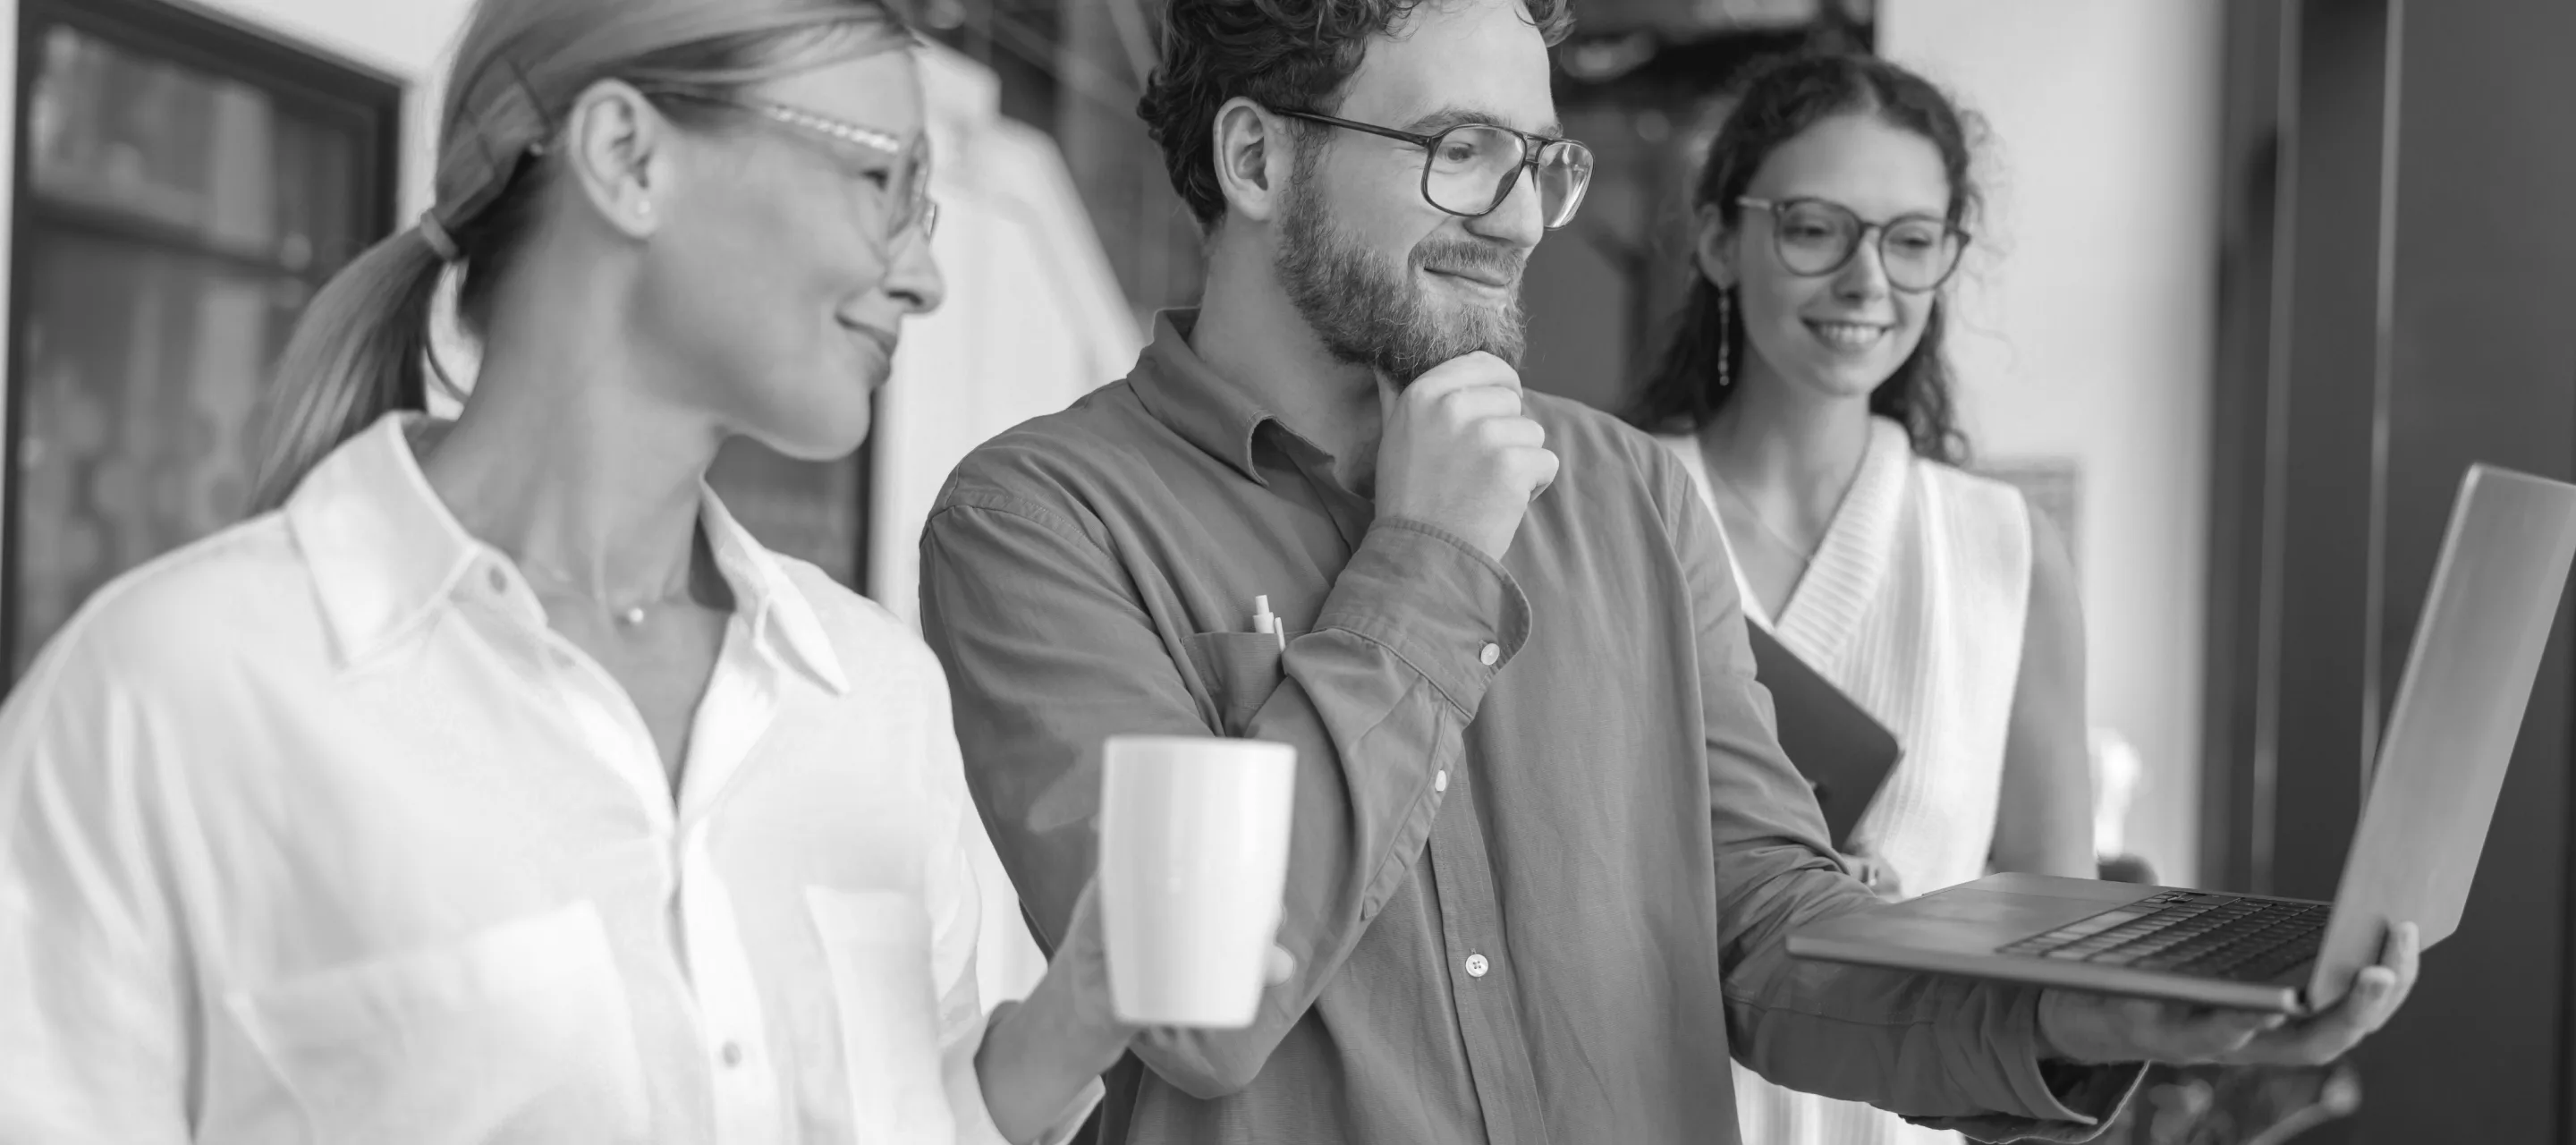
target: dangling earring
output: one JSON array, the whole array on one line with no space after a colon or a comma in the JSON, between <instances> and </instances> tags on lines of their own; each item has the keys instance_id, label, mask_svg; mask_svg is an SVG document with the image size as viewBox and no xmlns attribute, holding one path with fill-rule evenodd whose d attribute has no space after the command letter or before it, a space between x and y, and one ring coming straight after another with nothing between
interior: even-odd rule
<instances>
[{"instance_id":1,"label":"dangling earring","mask_svg":"<svg viewBox=\"0 0 2576 1145\"><path fill-rule=\"evenodd\" d=\"M1731 355L1732 297L1729 289L1718 287L1717 318L1720 328L1717 369L1718 382L1721 388L1730 387L1732 382Z\"/></svg>"}]
</instances>

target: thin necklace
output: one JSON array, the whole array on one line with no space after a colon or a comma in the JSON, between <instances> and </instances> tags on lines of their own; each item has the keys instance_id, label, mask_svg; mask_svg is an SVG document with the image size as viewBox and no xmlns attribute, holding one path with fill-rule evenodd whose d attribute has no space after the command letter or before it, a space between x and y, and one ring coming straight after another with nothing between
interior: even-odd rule
<instances>
[{"instance_id":1,"label":"thin necklace","mask_svg":"<svg viewBox=\"0 0 2576 1145\"><path fill-rule=\"evenodd\" d=\"M521 564L524 569L542 574L547 579L555 582L555 591L578 598L601 608L621 627L632 628L641 626L649 611L691 598L691 588L685 579L677 588L654 597L621 605L607 600L577 586L573 578L540 564L523 560Z\"/></svg>"},{"instance_id":2,"label":"thin necklace","mask_svg":"<svg viewBox=\"0 0 2576 1145\"><path fill-rule=\"evenodd\" d=\"M1713 466L1707 466L1711 478L1750 515L1757 526L1774 544L1798 559L1803 567L1811 565L1814 558L1812 551L1790 540L1772 526L1759 509Z\"/></svg>"}]
</instances>

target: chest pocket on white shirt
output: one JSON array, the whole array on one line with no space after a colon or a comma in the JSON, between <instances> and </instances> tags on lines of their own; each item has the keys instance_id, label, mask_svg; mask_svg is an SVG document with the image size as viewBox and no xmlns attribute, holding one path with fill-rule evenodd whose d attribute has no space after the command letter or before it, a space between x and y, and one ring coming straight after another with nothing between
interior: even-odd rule
<instances>
[{"instance_id":1,"label":"chest pocket on white shirt","mask_svg":"<svg viewBox=\"0 0 2576 1145\"><path fill-rule=\"evenodd\" d=\"M650 1134L650 1112L626 995L597 908L585 902L479 932L462 942L320 972L260 991L235 991L226 1004L299 1102L320 1142L383 1145L441 1145L642 1141Z\"/></svg>"},{"instance_id":2,"label":"chest pocket on white shirt","mask_svg":"<svg viewBox=\"0 0 2576 1145\"><path fill-rule=\"evenodd\" d=\"M866 1145L933 1145L953 1141L956 1129L943 1084L937 995L928 914L911 895L887 891L852 891L810 886L805 894L830 971L856 1142Z\"/></svg>"}]
</instances>

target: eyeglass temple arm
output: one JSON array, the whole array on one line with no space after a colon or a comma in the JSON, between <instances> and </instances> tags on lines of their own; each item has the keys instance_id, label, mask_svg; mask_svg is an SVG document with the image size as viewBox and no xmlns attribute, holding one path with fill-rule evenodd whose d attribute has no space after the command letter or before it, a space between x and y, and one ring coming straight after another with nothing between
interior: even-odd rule
<instances>
[{"instance_id":1,"label":"eyeglass temple arm","mask_svg":"<svg viewBox=\"0 0 2576 1145\"><path fill-rule=\"evenodd\" d=\"M1288 117L1335 126L1407 142L1420 147L1428 148L1438 141L1438 135L1425 135L1316 113L1299 111L1285 111L1278 113Z\"/></svg>"}]
</instances>

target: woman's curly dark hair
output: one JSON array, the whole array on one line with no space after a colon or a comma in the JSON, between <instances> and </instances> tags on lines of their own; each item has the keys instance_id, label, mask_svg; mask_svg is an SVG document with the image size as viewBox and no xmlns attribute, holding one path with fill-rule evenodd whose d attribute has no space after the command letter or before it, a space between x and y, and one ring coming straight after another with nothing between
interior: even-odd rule
<instances>
[{"instance_id":1,"label":"woman's curly dark hair","mask_svg":"<svg viewBox=\"0 0 2576 1145\"><path fill-rule=\"evenodd\" d=\"M1387 32L1425 0L1171 0L1164 10L1159 61L1137 106L1153 140L1161 147L1172 183L1204 230L1212 230L1224 216L1225 201L1215 173L1213 130L1218 108L1239 95L1272 109L1330 112L1339 89L1360 66L1369 37ZM1572 30L1571 0L1523 0L1530 20L1551 47Z\"/></svg>"}]
</instances>

